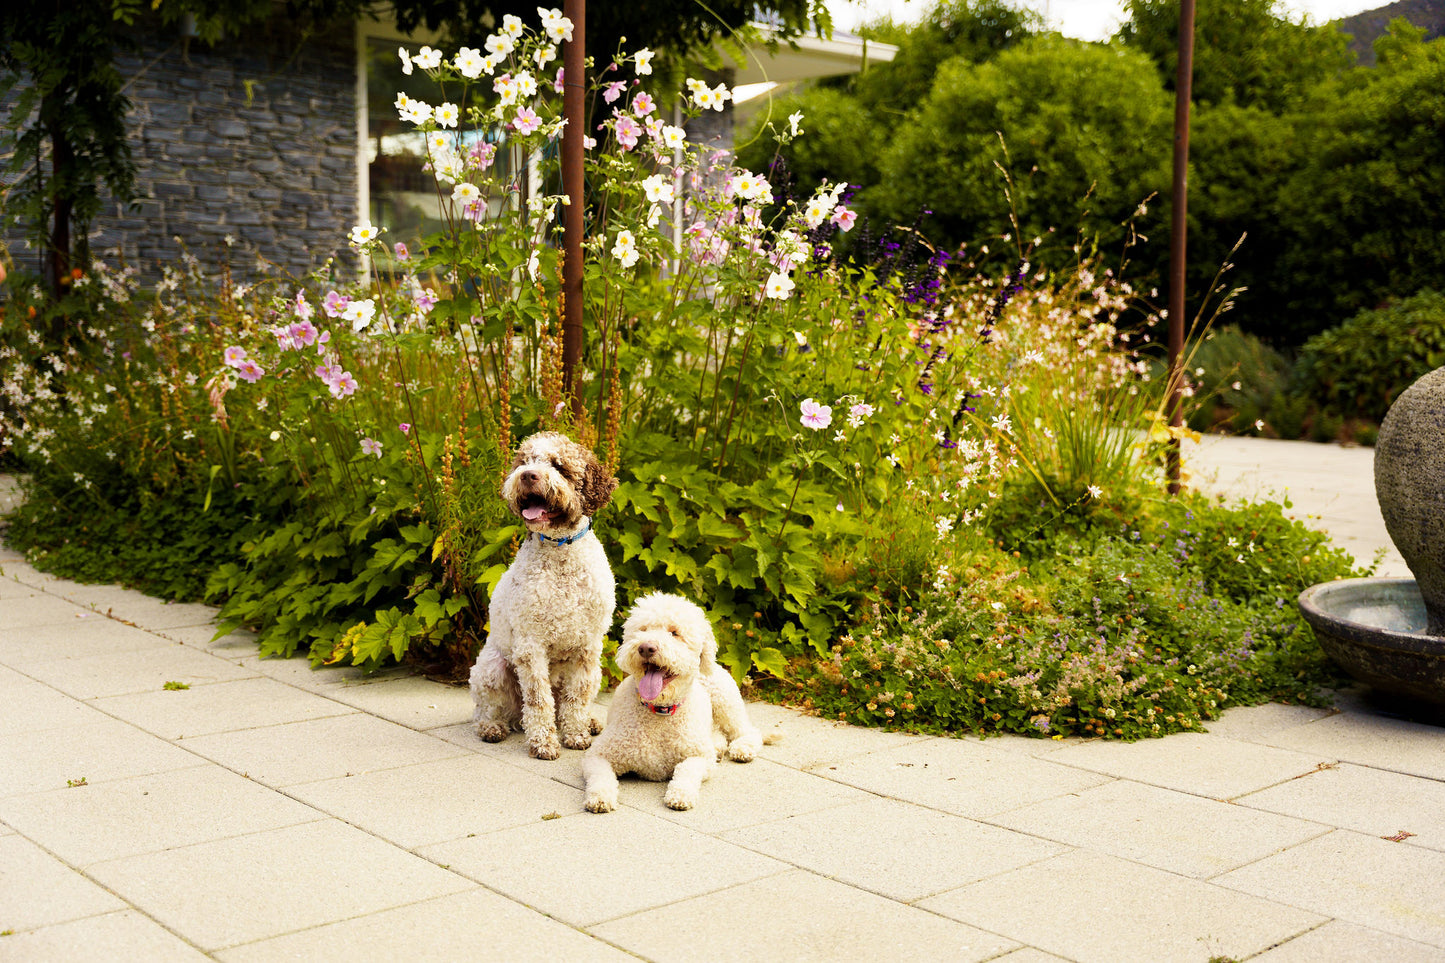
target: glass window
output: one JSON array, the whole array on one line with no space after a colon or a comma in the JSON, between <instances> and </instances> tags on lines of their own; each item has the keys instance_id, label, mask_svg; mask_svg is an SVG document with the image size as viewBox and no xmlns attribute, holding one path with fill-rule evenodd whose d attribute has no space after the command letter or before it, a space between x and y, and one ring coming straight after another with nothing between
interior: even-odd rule
<instances>
[{"instance_id":1,"label":"glass window","mask_svg":"<svg viewBox=\"0 0 1445 963\"><path fill-rule=\"evenodd\" d=\"M403 73L397 47L406 46L415 54L419 43L367 36L365 50L367 94L367 143L365 152L369 202L368 216L372 224L385 228L387 237L414 247L419 237L443 228L440 190L445 189L425 167L427 155L424 136L412 123L401 120L395 105L398 92L436 106L443 96L437 83L417 69L409 76ZM496 128L480 131L462 130L458 137L462 148L483 140L499 145L494 170L499 179L509 178L512 153L505 149L506 133ZM383 269L390 267L390 257L383 254L376 267Z\"/></svg>"}]
</instances>

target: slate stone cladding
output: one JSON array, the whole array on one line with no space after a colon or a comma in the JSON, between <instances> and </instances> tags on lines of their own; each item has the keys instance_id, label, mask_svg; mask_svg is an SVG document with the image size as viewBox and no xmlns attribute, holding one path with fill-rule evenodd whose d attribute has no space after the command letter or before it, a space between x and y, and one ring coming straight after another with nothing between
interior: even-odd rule
<instances>
[{"instance_id":1,"label":"slate stone cladding","mask_svg":"<svg viewBox=\"0 0 1445 963\"><path fill-rule=\"evenodd\" d=\"M309 35L278 19L212 45L182 38L173 27L141 33L141 50L120 55L117 64L133 107L127 120L137 175L137 204L126 210L115 204L91 225L92 251L115 266L134 265L146 279L158 279L162 265L176 261L184 245L210 274L226 262L237 282L257 277L257 257L271 261L288 274L305 275L336 255L338 272L355 272L355 260L346 246L347 231L357 222L356 28L348 20ZM34 257L18 237L5 238L18 262Z\"/></svg>"}]
</instances>

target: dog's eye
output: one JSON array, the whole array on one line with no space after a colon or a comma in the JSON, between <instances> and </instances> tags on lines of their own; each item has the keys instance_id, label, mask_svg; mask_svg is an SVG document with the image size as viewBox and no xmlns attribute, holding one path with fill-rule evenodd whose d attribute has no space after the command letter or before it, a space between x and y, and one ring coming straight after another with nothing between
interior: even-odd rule
<instances>
[{"instance_id":1,"label":"dog's eye","mask_svg":"<svg viewBox=\"0 0 1445 963\"><path fill-rule=\"evenodd\" d=\"M669 627L668 631L675 637L681 638L681 634L678 628L674 627Z\"/></svg>"}]
</instances>

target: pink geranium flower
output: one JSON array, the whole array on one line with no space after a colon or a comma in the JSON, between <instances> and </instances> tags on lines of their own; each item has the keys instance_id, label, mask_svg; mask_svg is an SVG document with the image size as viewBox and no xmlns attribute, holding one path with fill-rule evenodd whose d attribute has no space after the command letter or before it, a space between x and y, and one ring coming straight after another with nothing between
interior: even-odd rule
<instances>
[{"instance_id":1,"label":"pink geranium flower","mask_svg":"<svg viewBox=\"0 0 1445 963\"><path fill-rule=\"evenodd\" d=\"M238 368L247 359L247 352L243 347L237 346L226 347L223 356L223 360L226 365Z\"/></svg>"},{"instance_id":2,"label":"pink geranium flower","mask_svg":"<svg viewBox=\"0 0 1445 963\"><path fill-rule=\"evenodd\" d=\"M604 101L609 104L616 102L620 97L626 86L625 82L615 81L606 85L603 94Z\"/></svg>"},{"instance_id":3,"label":"pink geranium flower","mask_svg":"<svg viewBox=\"0 0 1445 963\"><path fill-rule=\"evenodd\" d=\"M318 329L308 320L303 320L291 325L288 330L294 347L298 350L302 347L309 346L316 342L319 334Z\"/></svg>"},{"instance_id":4,"label":"pink geranium flower","mask_svg":"<svg viewBox=\"0 0 1445 963\"><path fill-rule=\"evenodd\" d=\"M363 437L360 442L360 446L363 453L380 458L382 454L382 444L378 441L374 440L369 437Z\"/></svg>"},{"instance_id":5,"label":"pink geranium flower","mask_svg":"<svg viewBox=\"0 0 1445 963\"><path fill-rule=\"evenodd\" d=\"M855 212L849 209L839 206L835 212L832 218L833 223L839 227L842 231L846 232L850 231L853 226L857 216Z\"/></svg>"},{"instance_id":6,"label":"pink geranium flower","mask_svg":"<svg viewBox=\"0 0 1445 963\"><path fill-rule=\"evenodd\" d=\"M253 361L249 360L243 360L237 367L239 377L248 382L253 383L259 380L264 376L265 372L262 368Z\"/></svg>"}]
</instances>

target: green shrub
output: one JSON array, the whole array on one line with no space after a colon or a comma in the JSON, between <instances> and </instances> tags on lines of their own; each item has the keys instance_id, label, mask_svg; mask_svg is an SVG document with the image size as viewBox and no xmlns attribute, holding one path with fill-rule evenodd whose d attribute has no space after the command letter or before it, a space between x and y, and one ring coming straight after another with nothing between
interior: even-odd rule
<instances>
[{"instance_id":1,"label":"green shrub","mask_svg":"<svg viewBox=\"0 0 1445 963\"><path fill-rule=\"evenodd\" d=\"M1025 566L982 547L966 569L939 572L913 610L878 609L832 648L832 659L793 664L803 706L832 718L920 731L1096 736L1129 739L1200 729L1224 708L1276 699L1317 703L1342 679L1299 617L1293 599L1308 584L1354 573L1346 555L1330 548L1325 537L1283 517L1278 506L1263 504L1225 508L1195 497L1168 502L1145 530L1126 530L1085 543L1057 542L1055 553Z\"/></svg>"},{"instance_id":2,"label":"green shrub","mask_svg":"<svg viewBox=\"0 0 1445 963\"><path fill-rule=\"evenodd\" d=\"M1188 424L1197 431L1224 429L1237 434L1253 434L1262 431L1259 421L1273 427L1272 399L1287 386L1290 370L1289 359L1258 337L1231 325L1209 332L1190 356L1189 364L1203 374L1196 374L1196 407L1189 413Z\"/></svg>"},{"instance_id":3,"label":"green shrub","mask_svg":"<svg viewBox=\"0 0 1445 963\"><path fill-rule=\"evenodd\" d=\"M1301 349L1296 371L1296 392L1307 397L1315 408L1328 412L1324 433L1333 436L1341 426L1333 418L1363 418L1379 423L1396 397L1419 377L1445 363L1445 295L1425 289L1415 295L1383 308L1363 311L1341 325L1313 337Z\"/></svg>"}]
</instances>

